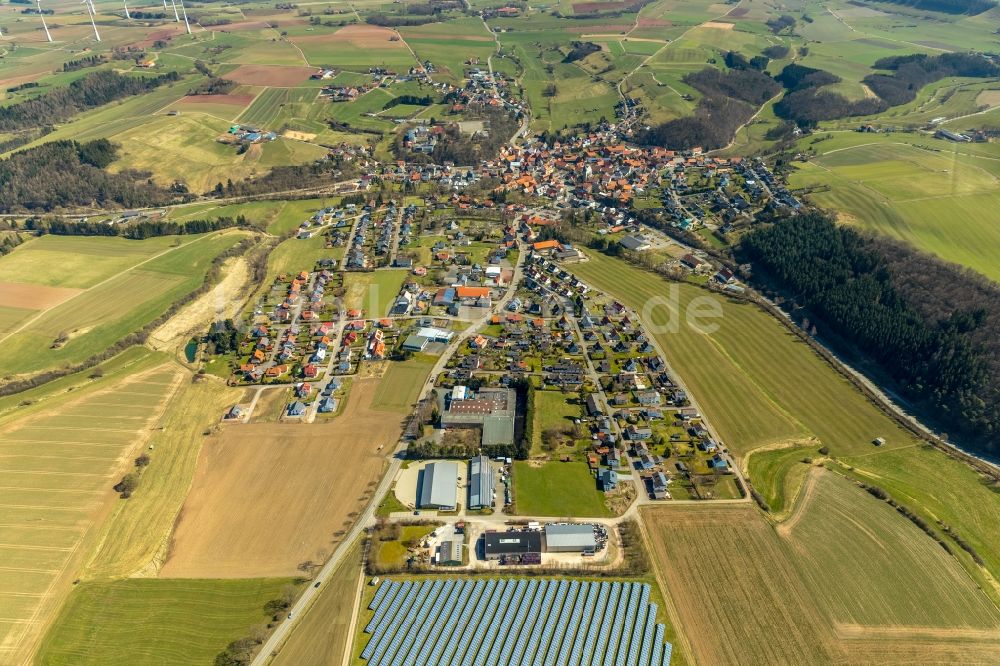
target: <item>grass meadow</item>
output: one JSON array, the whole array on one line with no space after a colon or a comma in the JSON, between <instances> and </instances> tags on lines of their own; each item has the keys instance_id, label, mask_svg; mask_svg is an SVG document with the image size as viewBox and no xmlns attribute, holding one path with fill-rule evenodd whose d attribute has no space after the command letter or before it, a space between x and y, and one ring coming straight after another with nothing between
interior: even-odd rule
<instances>
[{"instance_id":1,"label":"grass meadow","mask_svg":"<svg viewBox=\"0 0 1000 666\"><path fill-rule=\"evenodd\" d=\"M580 418L582 408L579 402L579 394L575 393L564 394L558 391L535 391L531 450L531 456L545 455L542 449L542 433L549 429L556 428L572 427L574 419Z\"/></svg>"},{"instance_id":2,"label":"grass meadow","mask_svg":"<svg viewBox=\"0 0 1000 666\"><path fill-rule=\"evenodd\" d=\"M428 374L435 363L435 358L427 355L416 355L407 361L395 362L390 362L385 374L382 378L374 395L371 407L376 410L399 413L405 415L410 413L427 379Z\"/></svg>"},{"instance_id":3,"label":"grass meadow","mask_svg":"<svg viewBox=\"0 0 1000 666\"><path fill-rule=\"evenodd\" d=\"M1000 244L1000 227L993 222L993 213L1000 205L1000 169L988 159L967 153L964 147L938 140L932 142L936 152L881 136L861 144L824 150L827 142L816 144L820 154L807 163L798 165L790 181L795 188L821 184L830 188L807 197L815 204L838 212L842 220L866 230L886 234L946 260L969 267L994 280L1000 280L1000 270L994 249Z\"/></svg>"},{"instance_id":4,"label":"grass meadow","mask_svg":"<svg viewBox=\"0 0 1000 666\"><path fill-rule=\"evenodd\" d=\"M270 618L264 607L269 601L281 598L285 589L292 585L291 579L204 580L154 579L132 579L105 583L82 583L74 591L41 649L36 664L113 664L127 654L130 663L211 664L230 642L249 635L251 628L264 623Z\"/></svg>"},{"instance_id":5,"label":"grass meadow","mask_svg":"<svg viewBox=\"0 0 1000 666\"><path fill-rule=\"evenodd\" d=\"M514 461L513 469L514 496L518 514L532 516L571 517L611 517L611 513L604 503L603 495L597 488L596 480L585 462L563 462L531 463L523 461Z\"/></svg>"}]
</instances>

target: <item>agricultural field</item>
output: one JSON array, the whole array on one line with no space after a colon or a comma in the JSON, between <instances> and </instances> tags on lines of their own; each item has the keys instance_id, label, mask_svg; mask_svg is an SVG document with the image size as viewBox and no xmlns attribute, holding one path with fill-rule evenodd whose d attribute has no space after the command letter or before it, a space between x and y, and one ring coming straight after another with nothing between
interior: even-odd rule
<instances>
[{"instance_id":1,"label":"agricultural field","mask_svg":"<svg viewBox=\"0 0 1000 666\"><path fill-rule=\"evenodd\" d=\"M707 663L871 661L942 660L957 659L963 645L971 651L966 659L991 661L1000 655L997 608L966 575L959 563L916 527L893 510L837 475L817 468L802 501L789 521L774 527L753 507L664 507L642 510L656 563L697 660ZM721 625L728 628L723 632L710 630Z\"/></svg>"},{"instance_id":2,"label":"agricultural field","mask_svg":"<svg viewBox=\"0 0 1000 666\"><path fill-rule=\"evenodd\" d=\"M776 448L791 446L828 447L832 456L849 461L849 473L881 486L892 485L891 493L931 523L942 519L983 554L988 573L984 573L963 553L957 554L971 576L997 599L985 577L1000 575L1000 555L993 544L1000 533L1000 494L974 470L939 451L925 447L876 408L843 377L769 315L751 305L728 300L690 285L674 285L618 260L592 252L590 261L573 266L574 274L640 309L644 322L665 326L667 331L656 334L669 362L683 379L727 447L741 460L746 453L765 446ZM671 332L669 316L675 310L683 312L696 296L703 298L701 307L717 307L722 316L712 320L719 328L713 333L702 333L682 322ZM756 468L767 475L753 481L779 489L778 479L800 462L796 455ZM643 312L641 307L655 297L667 297L667 305ZM886 445L875 450L870 440L885 436ZM677 301L670 305L674 287Z\"/></svg>"},{"instance_id":3,"label":"agricultural field","mask_svg":"<svg viewBox=\"0 0 1000 666\"><path fill-rule=\"evenodd\" d=\"M940 140L933 141L933 151L888 137L879 137L860 144L824 150L827 142L817 144L818 154L805 164L797 164L789 183L795 187L823 187L807 197L812 203L837 212L841 220L865 230L882 233L907 242L922 250L935 254L948 261L969 267L998 282L1000 275L995 249L1000 243L1000 227L993 222L992 214L1000 204L1000 169L989 159L968 153L963 147Z\"/></svg>"},{"instance_id":4,"label":"agricultural field","mask_svg":"<svg viewBox=\"0 0 1000 666\"><path fill-rule=\"evenodd\" d=\"M37 245L43 257L72 252L78 242L83 255L69 261L79 263L98 257L109 256L115 273L100 265L83 269L84 278L68 277L40 278L44 281L86 285L70 297L56 302L40 303L33 315L1 338L0 362L7 373L29 373L83 360L106 349L120 339L162 314L173 303L200 286L211 262L220 253L235 244L245 235L241 232L223 232L214 234L176 238L161 238L145 246L146 257L135 251L149 241L107 240L107 249L102 252L96 242L107 239L72 237L63 242ZM0 274L21 279L33 277L38 265L20 275L16 272L35 260L32 241L0 260ZM156 254L165 243L174 243ZM14 265L13 269L6 268L9 259ZM118 251L127 248L123 255Z\"/></svg>"},{"instance_id":5,"label":"agricultural field","mask_svg":"<svg viewBox=\"0 0 1000 666\"><path fill-rule=\"evenodd\" d=\"M349 272L344 275L344 287L346 291L344 298L344 308L361 310L369 317L382 317L387 313L390 305L398 294L407 275L405 271L393 270L382 270L366 272Z\"/></svg>"},{"instance_id":6,"label":"agricultural field","mask_svg":"<svg viewBox=\"0 0 1000 666\"><path fill-rule=\"evenodd\" d=\"M596 478L585 462L551 462L543 463L515 461L513 467L514 497L519 515L562 517L609 517L613 515L605 504L603 494L598 490Z\"/></svg>"},{"instance_id":7,"label":"agricultural field","mask_svg":"<svg viewBox=\"0 0 1000 666\"><path fill-rule=\"evenodd\" d=\"M357 511L361 509L385 465L381 447L394 445L400 433L400 414L376 409L372 404L380 380L354 380L342 415L325 423L305 424L267 423L233 424L203 443L194 479L175 530L169 555L160 573L166 577L229 578L297 575L299 564L306 561L320 562L328 556Z\"/></svg>"},{"instance_id":8,"label":"agricultural field","mask_svg":"<svg viewBox=\"0 0 1000 666\"><path fill-rule=\"evenodd\" d=\"M373 408L388 412L397 412L403 415L409 414L417 400L436 359L433 357L420 354L406 361L390 362L382 378L373 399Z\"/></svg>"},{"instance_id":9,"label":"agricultural field","mask_svg":"<svg viewBox=\"0 0 1000 666\"><path fill-rule=\"evenodd\" d=\"M0 517L3 551L0 555L0 595L4 600L5 615L0 625L0 654L5 662L17 663L30 653L67 592L83 555L96 538L95 530L116 502L112 489L158 425L170 397L182 380L178 368L160 362L148 368L132 367L127 377L110 372L108 380L85 388L81 396L54 395L34 409L28 408L0 425L0 464L5 479Z\"/></svg>"},{"instance_id":10,"label":"agricultural field","mask_svg":"<svg viewBox=\"0 0 1000 666\"><path fill-rule=\"evenodd\" d=\"M370 67L378 66L393 70L406 69L417 64L417 60L413 56L406 44L395 30L378 26L353 24L340 28L331 34L300 35L291 37L291 43L304 54L311 65L333 67L366 73Z\"/></svg>"},{"instance_id":11,"label":"agricultural field","mask_svg":"<svg viewBox=\"0 0 1000 666\"><path fill-rule=\"evenodd\" d=\"M347 553L329 581L325 583L314 605L284 645L273 663L277 666L323 666L340 662L351 648L353 611L359 595L358 587L361 580L362 568L362 549L359 543Z\"/></svg>"},{"instance_id":12,"label":"agricultural field","mask_svg":"<svg viewBox=\"0 0 1000 666\"><path fill-rule=\"evenodd\" d=\"M105 522L82 577L88 580L102 580L126 577L141 572L145 574L155 573L165 558L170 539L170 535L193 479L201 447L210 433L217 429L220 417L228 407L238 402L241 392L214 380L184 383L171 399L162 418L162 428L151 436L149 442L155 452L143 473L141 485L127 502L118 503Z\"/></svg>"},{"instance_id":13,"label":"agricultural field","mask_svg":"<svg viewBox=\"0 0 1000 666\"><path fill-rule=\"evenodd\" d=\"M206 580L129 579L120 581L82 583L76 588L41 648L36 664L113 664L127 654L130 663L208 664L233 641L247 636L271 618L265 607L268 602L280 599L293 584L292 578L282 579Z\"/></svg>"}]
</instances>

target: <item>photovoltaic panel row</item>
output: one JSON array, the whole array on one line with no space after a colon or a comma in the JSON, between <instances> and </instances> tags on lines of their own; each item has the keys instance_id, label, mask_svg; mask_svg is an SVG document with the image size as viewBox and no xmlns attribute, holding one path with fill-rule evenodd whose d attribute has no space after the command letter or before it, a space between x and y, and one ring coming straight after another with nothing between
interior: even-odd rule
<instances>
[{"instance_id":1,"label":"photovoltaic panel row","mask_svg":"<svg viewBox=\"0 0 1000 666\"><path fill-rule=\"evenodd\" d=\"M673 647L664 642L664 626L655 622L657 606L649 602L650 586L636 582L586 582L565 580L508 578L472 581L439 578L405 582L383 581L368 607L373 613L364 630L371 635L360 656L372 666L424 666L428 664L458 666L668 666Z\"/></svg>"}]
</instances>

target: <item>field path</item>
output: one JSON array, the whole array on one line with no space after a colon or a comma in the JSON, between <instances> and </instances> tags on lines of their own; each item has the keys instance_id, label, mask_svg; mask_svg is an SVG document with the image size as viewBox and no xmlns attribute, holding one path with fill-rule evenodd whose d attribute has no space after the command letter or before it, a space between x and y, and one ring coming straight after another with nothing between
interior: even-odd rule
<instances>
[{"instance_id":1,"label":"field path","mask_svg":"<svg viewBox=\"0 0 1000 666\"><path fill-rule=\"evenodd\" d=\"M206 234L198 238L175 246L149 257L121 272L108 277L104 280L85 289L56 305L40 310L33 316L29 318L16 328L0 338L1 344L13 336L23 331L55 307L68 303L88 292L110 282L131 271L170 253L212 236L214 234Z\"/></svg>"}]
</instances>

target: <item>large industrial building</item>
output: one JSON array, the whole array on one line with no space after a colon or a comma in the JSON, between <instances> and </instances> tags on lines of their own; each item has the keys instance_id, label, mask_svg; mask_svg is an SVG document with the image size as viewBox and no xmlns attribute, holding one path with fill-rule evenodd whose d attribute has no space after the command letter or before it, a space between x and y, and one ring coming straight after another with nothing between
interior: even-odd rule
<instances>
[{"instance_id":1,"label":"large industrial building","mask_svg":"<svg viewBox=\"0 0 1000 666\"><path fill-rule=\"evenodd\" d=\"M514 444L514 424L516 408L516 391L504 388L487 388L474 392L464 386L457 386L442 398L441 428L461 428L482 427L481 443L484 447Z\"/></svg>"},{"instance_id":2,"label":"large industrial building","mask_svg":"<svg viewBox=\"0 0 1000 666\"><path fill-rule=\"evenodd\" d=\"M469 465L469 494L468 509L479 509L492 506L495 484L493 472L489 458L483 454L471 459Z\"/></svg>"},{"instance_id":3,"label":"large industrial building","mask_svg":"<svg viewBox=\"0 0 1000 666\"><path fill-rule=\"evenodd\" d=\"M561 552L574 552L578 553L585 552L591 553L596 552L597 544L594 525L590 524L550 524L545 526L544 532L545 536L545 550L550 553Z\"/></svg>"},{"instance_id":4,"label":"large industrial building","mask_svg":"<svg viewBox=\"0 0 1000 666\"><path fill-rule=\"evenodd\" d=\"M541 531L519 530L517 531L495 532L485 532L484 537L484 556L486 560L499 560L505 562L517 562L527 564L537 564L541 563L542 544Z\"/></svg>"},{"instance_id":5,"label":"large industrial building","mask_svg":"<svg viewBox=\"0 0 1000 666\"><path fill-rule=\"evenodd\" d=\"M444 461L427 464L421 474L420 487L418 493L418 508L424 508L451 511L455 510L457 506L457 493L458 463L450 461Z\"/></svg>"}]
</instances>

